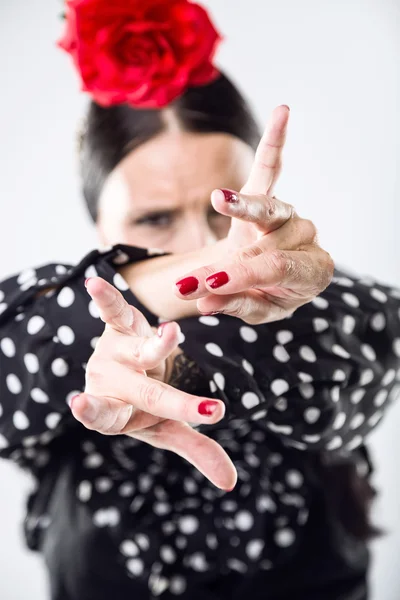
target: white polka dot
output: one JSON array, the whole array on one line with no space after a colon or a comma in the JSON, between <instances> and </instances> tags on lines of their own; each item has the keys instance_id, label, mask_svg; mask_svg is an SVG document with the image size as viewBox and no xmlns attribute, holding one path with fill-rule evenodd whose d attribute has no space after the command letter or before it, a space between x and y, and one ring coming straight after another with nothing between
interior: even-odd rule
<instances>
[{"instance_id":1,"label":"white polka dot","mask_svg":"<svg viewBox=\"0 0 400 600\"><path fill-rule=\"evenodd\" d=\"M386 323L386 318L384 314L382 313L377 313L371 318L370 325L371 327L374 331L379 332L385 329Z\"/></svg>"},{"instance_id":2,"label":"white polka dot","mask_svg":"<svg viewBox=\"0 0 400 600\"><path fill-rule=\"evenodd\" d=\"M265 408L264 410L258 411L255 413L251 415L251 420L255 421L260 420L265 418L267 414L267 410Z\"/></svg>"},{"instance_id":3,"label":"white polka dot","mask_svg":"<svg viewBox=\"0 0 400 600\"><path fill-rule=\"evenodd\" d=\"M363 370L360 376L360 384L361 386L365 386L372 382L374 378L374 373L372 369L367 369Z\"/></svg>"},{"instance_id":4,"label":"white polka dot","mask_svg":"<svg viewBox=\"0 0 400 600\"><path fill-rule=\"evenodd\" d=\"M100 316L99 310L97 306L92 299L89 303L88 308L89 312L92 317L97 319L101 317Z\"/></svg>"},{"instance_id":5,"label":"white polka dot","mask_svg":"<svg viewBox=\"0 0 400 600\"><path fill-rule=\"evenodd\" d=\"M383 416L383 412L379 411L377 412L369 418L368 423L370 427L375 427L382 418Z\"/></svg>"},{"instance_id":6,"label":"white polka dot","mask_svg":"<svg viewBox=\"0 0 400 600\"><path fill-rule=\"evenodd\" d=\"M1 302L3 301L5 296L3 291L1 289L0 292L0 302Z\"/></svg>"},{"instance_id":7,"label":"white polka dot","mask_svg":"<svg viewBox=\"0 0 400 600\"><path fill-rule=\"evenodd\" d=\"M65 308L70 307L73 303L75 299L75 294L73 290L72 289L68 287L63 287L65 288L62 288L57 297L57 301L60 307Z\"/></svg>"},{"instance_id":8,"label":"white polka dot","mask_svg":"<svg viewBox=\"0 0 400 600\"><path fill-rule=\"evenodd\" d=\"M254 519L252 515L249 511L243 510L237 513L235 517L235 524L237 528L241 531L247 531L251 529L253 525L254 521Z\"/></svg>"},{"instance_id":9,"label":"white polka dot","mask_svg":"<svg viewBox=\"0 0 400 600\"><path fill-rule=\"evenodd\" d=\"M20 285L25 283L36 276L36 272L34 269L30 268L21 272L17 279L17 283Z\"/></svg>"},{"instance_id":10,"label":"white polka dot","mask_svg":"<svg viewBox=\"0 0 400 600\"><path fill-rule=\"evenodd\" d=\"M210 326L218 326L220 322L220 321L217 317L213 316L201 316L198 321L205 325Z\"/></svg>"},{"instance_id":11,"label":"white polka dot","mask_svg":"<svg viewBox=\"0 0 400 600\"><path fill-rule=\"evenodd\" d=\"M174 595L180 595L184 593L186 589L186 581L182 576L178 576L178 575L171 578L169 589L170 593Z\"/></svg>"},{"instance_id":12,"label":"white polka dot","mask_svg":"<svg viewBox=\"0 0 400 600\"><path fill-rule=\"evenodd\" d=\"M365 417L362 413L358 413L351 419L350 424L350 428L354 430L355 429L359 428L364 422L365 421Z\"/></svg>"},{"instance_id":13,"label":"white polka dot","mask_svg":"<svg viewBox=\"0 0 400 600\"><path fill-rule=\"evenodd\" d=\"M20 430L24 430L28 428L30 424L29 420L24 412L18 410L14 413L13 418L13 422L16 429Z\"/></svg>"},{"instance_id":14,"label":"white polka dot","mask_svg":"<svg viewBox=\"0 0 400 600\"><path fill-rule=\"evenodd\" d=\"M339 412L336 416L334 421L332 425L333 430L339 430L342 428L345 423L347 418L346 413L342 412Z\"/></svg>"},{"instance_id":15,"label":"white polka dot","mask_svg":"<svg viewBox=\"0 0 400 600\"><path fill-rule=\"evenodd\" d=\"M88 502L90 499L92 495L92 485L90 481L85 480L80 482L77 492L78 498L81 502Z\"/></svg>"},{"instance_id":16,"label":"white polka dot","mask_svg":"<svg viewBox=\"0 0 400 600\"><path fill-rule=\"evenodd\" d=\"M358 404L363 398L366 392L366 390L362 388L360 388L353 391L350 396L350 399L353 404Z\"/></svg>"},{"instance_id":17,"label":"white polka dot","mask_svg":"<svg viewBox=\"0 0 400 600\"><path fill-rule=\"evenodd\" d=\"M276 532L274 537L276 544L280 547L288 547L292 545L294 543L295 539L295 534L293 530L289 528L283 528L285 529L281 529Z\"/></svg>"},{"instance_id":18,"label":"white polka dot","mask_svg":"<svg viewBox=\"0 0 400 600\"><path fill-rule=\"evenodd\" d=\"M302 438L305 442L312 444L319 442L321 439L321 435L317 434L313 434L315 435L303 435Z\"/></svg>"},{"instance_id":19,"label":"white polka dot","mask_svg":"<svg viewBox=\"0 0 400 600\"><path fill-rule=\"evenodd\" d=\"M399 357L400 357L400 338L396 338L393 342L393 350L396 356Z\"/></svg>"},{"instance_id":20,"label":"white polka dot","mask_svg":"<svg viewBox=\"0 0 400 600\"><path fill-rule=\"evenodd\" d=\"M45 323L44 319L40 316L33 316L28 322L27 327L27 331L30 335L34 335L38 333L43 327Z\"/></svg>"},{"instance_id":21,"label":"white polka dot","mask_svg":"<svg viewBox=\"0 0 400 600\"><path fill-rule=\"evenodd\" d=\"M316 307L320 309L324 309L328 308L329 304L329 303L324 297L320 296L318 296L312 300L312 304Z\"/></svg>"},{"instance_id":22,"label":"white polka dot","mask_svg":"<svg viewBox=\"0 0 400 600\"><path fill-rule=\"evenodd\" d=\"M38 372L39 370L39 361L37 356L32 353L29 353L24 356L24 361L26 368L28 372L33 374Z\"/></svg>"},{"instance_id":23,"label":"white polka dot","mask_svg":"<svg viewBox=\"0 0 400 600\"><path fill-rule=\"evenodd\" d=\"M116 507L110 507L106 508L102 508L97 510L93 515L93 520L94 524L98 527L102 527L109 526L114 527L119 524L120 520L120 513Z\"/></svg>"},{"instance_id":24,"label":"white polka dot","mask_svg":"<svg viewBox=\"0 0 400 600\"><path fill-rule=\"evenodd\" d=\"M314 395L315 391L313 385L309 383L300 383L298 387L299 391L303 398L307 399L311 399Z\"/></svg>"},{"instance_id":25,"label":"white polka dot","mask_svg":"<svg viewBox=\"0 0 400 600\"><path fill-rule=\"evenodd\" d=\"M189 563L193 570L194 570L198 572L206 572L209 568L209 566L204 555L205 554L199 553L201 552L197 552L191 556L189 560Z\"/></svg>"},{"instance_id":26,"label":"white polka dot","mask_svg":"<svg viewBox=\"0 0 400 600\"><path fill-rule=\"evenodd\" d=\"M252 365L245 359L243 359L242 362L243 369L251 375L255 374L254 373L254 369Z\"/></svg>"},{"instance_id":27,"label":"white polka dot","mask_svg":"<svg viewBox=\"0 0 400 600\"><path fill-rule=\"evenodd\" d=\"M299 353L302 359L308 362L314 362L318 359L317 358L314 351L311 347L307 346L302 346L299 351Z\"/></svg>"},{"instance_id":28,"label":"white polka dot","mask_svg":"<svg viewBox=\"0 0 400 600\"><path fill-rule=\"evenodd\" d=\"M94 349L95 349L98 342L100 338L101 337L95 337L91 340L90 344L93 350Z\"/></svg>"},{"instance_id":29,"label":"white polka dot","mask_svg":"<svg viewBox=\"0 0 400 600\"><path fill-rule=\"evenodd\" d=\"M1 433L0 435L0 450L2 450L8 447L9 445L8 441L7 440Z\"/></svg>"},{"instance_id":30,"label":"white polka dot","mask_svg":"<svg viewBox=\"0 0 400 600\"><path fill-rule=\"evenodd\" d=\"M340 382L342 382L346 380L346 373L341 369L336 369L334 372L332 377L333 381Z\"/></svg>"},{"instance_id":31,"label":"white polka dot","mask_svg":"<svg viewBox=\"0 0 400 600\"><path fill-rule=\"evenodd\" d=\"M57 265L55 269L57 274L62 275L67 273L67 268L63 265Z\"/></svg>"},{"instance_id":32,"label":"white polka dot","mask_svg":"<svg viewBox=\"0 0 400 600\"><path fill-rule=\"evenodd\" d=\"M298 372L298 376L300 380L306 383L309 383L313 381L313 377L310 374L302 372Z\"/></svg>"},{"instance_id":33,"label":"white polka dot","mask_svg":"<svg viewBox=\"0 0 400 600\"><path fill-rule=\"evenodd\" d=\"M358 435L356 436L355 436L353 440L347 444L346 443L346 448L350 450L352 450L358 447L363 443L363 439L362 436Z\"/></svg>"},{"instance_id":34,"label":"white polka dot","mask_svg":"<svg viewBox=\"0 0 400 600\"><path fill-rule=\"evenodd\" d=\"M124 556L129 557L137 557L139 554L139 549L135 542L131 540L125 540L121 543L120 547L120 551Z\"/></svg>"},{"instance_id":35,"label":"white polka dot","mask_svg":"<svg viewBox=\"0 0 400 600\"><path fill-rule=\"evenodd\" d=\"M113 263L116 264L124 264L128 263L130 259L128 255L125 253L121 251L118 251L118 255L114 258L113 259Z\"/></svg>"},{"instance_id":36,"label":"white polka dot","mask_svg":"<svg viewBox=\"0 0 400 600\"><path fill-rule=\"evenodd\" d=\"M178 343L179 345L184 343L186 338L185 337L184 333L180 330L179 329L178 336Z\"/></svg>"},{"instance_id":37,"label":"white polka dot","mask_svg":"<svg viewBox=\"0 0 400 600\"><path fill-rule=\"evenodd\" d=\"M14 394L19 394L22 390L22 384L19 378L14 374L8 374L6 378L6 384L9 391Z\"/></svg>"},{"instance_id":38,"label":"white polka dot","mask_svg":"<svg viewBox=\"0 0 400 600\"><path fill-rule=\"evenodd\" d=\"M381 290L376 288L372 288L370 291L370 293L373 298L381 303L386 303L387 301L387 295Z\"/></svg>"},{"instance_id":39,"label":"white polka dot","mask_svg":"<svg viewBox=\"0 0 400 600\"><path fill-rule=\"evenodd\" d=\"M84 275L85 279L85 280L91 278L97 277L98 275L97 271L94 265L90 265L85 271Z\"/></svg>"},{"instance_id":40,"label":"white polka dot","mask_svg":"<svg viewBox=\"0 0 400 600\"><path fill-rule=\"evenodd\" d=\"M320 417L321 413L320 409L316 407L309 407L311 408L307 408L304 412L304 418L309 424L313 424L317 422Z\"/></svg>"},{"instance_id":41,"label":"white polka dot","mask_svg":"<svg viewBox=\"0 0 400 600\"><path fill-rule=\"evenodd\" d=\"M316 333L319 333L324 331L329 328L329 324L327 320L323 318L314 318L313 321L313 326Z\"/></svg>"},{"instance_id":42,"label":"white polka dot","mask_svg":"<svg viewBox=\"0 0 400 600\"><path fill-rule=\"evenodd\" d=\"M216 344L211 342L212 343L207 343L205 347L207 351L208 352L213 355L218 357L222 357L223 355L222 349Z\"/></svg>"},{"instance_id":43,"label":"white polka dot","mask_svg":"<svg viewBox=\"0 0 400 600\"><path fill-rule=\"evenodd\" d=\"M128 560L126 564L128 569L130 573L137 577L138 576L139 576L143 573L144 567L143 561L139 558L132 558Z\"/></svg>"},{"instance_id":44,"label":"white polka dot","mask_svg":"<svg viewBox=\"0 0 400 600\"><path fill-rule=\"evenodd\" d=\"M303 475L298 471L294 469L292 469L287 472L286 477L286 478L288 485L294 488L298 488L301 487L304 481Z\"/></svg>"},{"instance_id":45,"label":"white polka dot","mask_svg":"<svg viewBox=\"0 0 400 600\"><path fill-rule=\"evenodd\" d=\"M264 548L265 544L264 540L259 539L256 539L249 541L246 547L246 553L249 559L252 560L258 560L260 557Z\"/></svg>"},{"instance_id":46,"label":"white polka dot","mask_svg":"<svg viewBox=\"0 0 400 600\"><path fill-rule=\"evenodd\" d=\"M271 389L273 393L277 396L281 396L289 390L289 385L287 381L282 379L277 379L271 382Z\"/></svg>"},{"instance_id":47,"label":"white polka dot","mask_svg":"<svg viewBox=\"0 0 400 600\"><path fill-rule=\"evenodd\" d=\"M347 304L352 307L358 307L359 305L359 299L353 294L347 292L342 294L342 298L346 304Z\"/></svg>"},{"instance_id":48,"label":"white polka dot","mask_svg":"<svg viewBox=\"0 0 400 600\"><path fill-rule=\"evenodd\" d=\"M133 483L131 482L123 482L118 489L118 492L121 497L129 497L133 495L135 491L135 487Z\"/></svg>"},{"instance_id":49,"label":"white polka dot","mask_svg":"<svg viewBox=\"0 0 400 600\"><path fill-rule=\"evenodd\" d=\"M342 446L343 442L340 436L335 436L331 441L326 444L326 448L329 450L334 450L339 448Z\"/></svg>"},{"instance_id":50,"label":"white polka dot","mask_svg":"<svg viewBox=\"0 0 400 600\"><path fill-rule=\"evenodd\" d=\"M225 379L222 373L215 373L214 376L214 380L217 386L220 390L224 390L225 386Z\"/></svg>"},{"instance_id":51,"label":"white polka dot","mask_svg":"<svg viewBox=\"0 0 400 600\"><path fill-rule=\"evenodd\" d=\"M331 397L332 401L336 403L339 402L340 398L341 390L340 386L334 386L331 390Z\"/></svg>"},{"instance_id":52,"label":"white polka dot","mask_svg":"<svg viewBox=\"0 0 400 600\"><path fill-rule=\"evenodd\" d=\"M33 388L31 392L31 397L35 402L40 403L45 403L49 402L49 400L48 396L45 392L38 388Z\"/></svg>"},{"instance_id":53,"label":"white polka dot","mask_svg":"<svg viewBox=\"0 0 400 600\"><path fill-rule=\"evenodd\" d=\"M277 331L276 338L277 340L280 345L284 345L292 341L293 339L293 334L291 331L287 330L282 330L278 332Z\"/></svg>"},{"instance_id":54,"label":"white polka dot","mask_svg":"<svg viewBox=\"0 0 400 600\"><path fill-rule=\"evenodd\" d=\"M25 314L23 313L18 314L15 318L15 321L18 322L22 321L25 317Z\"/></svg>"},{"instance_id":55,"label":"white polka dot","mask_svg":"<svg viewBox=\"0 0 400 600\"><path fill-rule=\"evenodd\" d=\"M65 345L71 345L75 340L75 335L72 329L68 326L61 326L57 331L57 335L60 342Z\"/></svg>"},{"instance_id":56,"label":"white polka dot","mask_svg":"<svg viewBox=\"0 0 400 600\"><path fill-rule=\"evenodd\" d=\"M129 286L127 282L122 276L120 273L116 273L113 278L113 282L115 287L122 291L125 291L129 289Z\"/></svg>"},{"instance_id":57,"label":"white polka dot","mask_svg":"<svg viewBox=\"0 0 400 600\"><path fill-rule=\"evenodd\" d=\"M217 390L218 389L216 384L215 381L212 380L209 382L210 390L213 393L215 393Z\"/></svg>"},{"instance_id":58,"label":"white polka dot","mask_svg":"<svg viewBox=\"0 0 400 600\"><path fill-rule=\"evenodd\" d=\"M273 356L276 357L274 358L280 362L285 363L289 361L290 360L290 356L286 349L282 345L278 345L274 347L273 352Z\"/></svg>"},{"instance_id":59,"label":"white polka dot","mask_svg":"<svg viewBox=\"0 0 400 600\"><path fill-rule=\"evenodd\" d=\"M62 358L58 358L53 361L51 365L51 369L54 375L58 377L63 377L68 374L69 368L67 362Z\"/></svg>"},{"instance_id":60,"label":"white polka dot","mask_svg":"<svg viewBox=\"0 0 400 600\"><path fill-rule=\"evenodd\" d=\"M287 410L288 403L286 398L282 396L283 397L278 398L276 402L274 404L275 408L280 411L284 411Z\"/></svg>"},{"instance_id":61,"label":"white polka dot","mask_svg":"<svg viewBox=\"0 0 400 600\"><path fill-rule=\"evenodd\" d=\"M350 279L346 277L334 277L332 281L332 282L342 286L345 287L352 287L354 286L354 282Z\"/></svg>"},{"instance_id":62,"label":"white polka dot","mask_svg":"<svg viewBox=\"0 0 400 600\"><path fill-rule=\"evenodd\" d=\"M350 358L350 354L344 348L338 344L334 344L332 347L332 352L336 355L346 359L348 359Z\"/></svg>"},{"instance_id":63,"label":"white polka dot","mask_svg":"<svg viewBox=\"0 0 400 600\"><path fill-rule=\"evenodd\" d=\"M380 389L375 396L373 401L375 406L379 408L380 407L384 404L387 399L389 393L387 389Z\"/></svg>"},{"instance_id":64,"label":"white polka dot","mask_svg":"<svg viewBox=\"0 0 400 600\"><path fill-rule=\"evenodd\" d=\"M61 419L61 415L58 413L53 412L48 414L45 419L45 422L48 428L52 430L55 429L58 425Z\"/></svg>"},{"instance_id":65,"label":"white polka dot","mask_svg":"<svg viewBox=\"0 0 400 600\"><path fill-rule=\"evenodd\" d=\"M372 362L376 360L376 354L374 349L368 344L362 344L361 347L361 351L364 356L368 360L372 361Z\"/></svg>"},{"instance_id":66,"label":"white polka dot","mask_svg":"<svg viewBox=\"0 0 400 600\"><path fill-rule=\"evenodd\" d=\"M388 385L394 381L396 374L395 369L389 369L386 373L382 379L382 385L386 386L387 385Z\"/></svg>"},{"instance_id":67,"label":"white polka dot","mask_svg":"<svg viewBox=\"0 0 400 600\"><path fill-rule=\"evenodd\" d=\"M247 326L242 326L240 329L240 334L243 340L249 343L253 343L254 342L258 339L258 335L256 331L252 328Z\"/></svg>"},{"instance_id":68,"label":"white polka dot","mask_svg":"<svg viewBox=\"0 0 400 600\"><path fill-rule=\"evenodd\" d=\"M160 556L164 563L171 564L175 562L177 557L176 553L172 547L168 546L162 546L160 550Z\"/></svg>"},{"instance_id":69,"label":"white polka dot","mask_svg":"<svg viewBox=\"0 0 400 600\"><path fill-rule=\"evenodd\" d=\"M3 338L0 343L0 347L5 356L9 357L10 358L14 356L16 351L15 345L13 341L9 338Z\"/></svg>"},{"instance_id":70,"label":"white polka dot","mask_svg":"<svg viewBox=\"0 0 400 600\"><path fill-rule=\"evenodd\" d=\"M289 425L279 425L272 422L267 422L267 426L272 432L277 433L285 435L291 435L293 432L293 427Z\"/></svg>"},{"instance_id":71,"label":"white polka dot","mask_svg":"<svg viewBox=\"0 0 400 600\"><path fill-rule=\"evenodd\" d=\"M94 452L85 457L84 461L83 462L84 466L88 468L98 468L102 464L104 460L102 455Z\"/></svg>"},{"instance_id":72,"label":"white polka dot","mask_svg":"<svg viewBox=\"0 0 400 600\"><path fill-rule=\"evenodd\" d=\"M199 524L198 520L195 516L187 515L189 516L184 516L179 519L179 527L182 533L186 535L188 535L192 534L196 532L199 526Z\"/></svg>"},{"instance_id":73,"label":"white polka dot","mask_svg":"<svg viewBox=\"0 0 400 600\"><path fill-rule=\"evenodd\" d=\"M354 330L356 323L356 322L355 318L351 315L346 315L343 319L342 329L345 334L350 335Z\"/></svg>"},{"instance_id":74,"label":"white polka dot","mask_svg":"<svg viewBox=\"0 0 400 600\"><path fill-rule=\"evenodd\" d=\"M260 401L257 395L253 392L247 392L243 394L242 399L242 403L243 405L246 409L250 409L259 404L260 404Z\"/></svg>"},{"instance_id":75,"label":"white polka dot","mask_svg":"<svg viewBox=\"0 0 400 600\"><path fill-rule=\"evenodd\" d=\"M137 534L135 537L136 542L140 548L144 551L145 551L149 550L150 546L150 542L148 536L144 534Z\"/></svg>"}]
</instances>

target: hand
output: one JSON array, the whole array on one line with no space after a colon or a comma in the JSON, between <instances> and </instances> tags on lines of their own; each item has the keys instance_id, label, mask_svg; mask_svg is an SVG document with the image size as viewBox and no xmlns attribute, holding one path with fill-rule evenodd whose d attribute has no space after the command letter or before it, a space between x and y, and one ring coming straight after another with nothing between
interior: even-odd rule
<instances>
[{"instance_id":1,"label":"hand","mask_svg":"<svg viewBox=\"0 0 400 600\"><path fill-rule=\"evenodd\" d=\"M257 324L278 320L289 316L300 306L310 301L328 286L333 275L334 265L330 255L318 246L315 226L311 221L300 218L292 206L276 199L273 193L281 168L281 158L284 145L289 114L289 107L281 106L274 110L271 121L259 144L248 181L239 193L217 190L212 193L212 204L219 213L232 217L232 225L223 249L223 259L210 265L196 269L177 282L176 294L183 300L197 300L197 310L203 314L222 313L238 317L248 323ZM192 293L183 294L194 281L198 288Z\"/></svg>"},{"instance_id":2,"label":"hand","mask_svg":"<svg viewBox=\"0 0 400 600\"><path fill-rule=\"evenodd\" d=\"M215 424L223 418L225 410L224 402L193 396L173 388L166 383L167 359L177 351L179 330L177 323L163 324L155 335L144 316L126 302L120 292L101 278L91 278L87 283L87 289L100 311L100 315L106 326L87 365L85 392L72 400L71 409L75 418L88 428L107 435L124 434L145 442L155 447L172 451L189 461L216 486L226 490L232 489L236 482L236 471L227 454L216 442L192 428L188 423L199 424Z\"/></svg>"}]
</instances>

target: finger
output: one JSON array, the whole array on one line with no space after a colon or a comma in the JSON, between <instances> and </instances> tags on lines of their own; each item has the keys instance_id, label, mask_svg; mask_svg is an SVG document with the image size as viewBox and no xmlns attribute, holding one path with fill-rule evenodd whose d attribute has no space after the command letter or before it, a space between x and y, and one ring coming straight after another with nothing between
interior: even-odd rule
<instances>
[{"instance_id":1,"label":"finger","mask_svg":"<svg viewBox=\"0 0 400 600\"><path fill-rule=\"evenodd\" d=\"M138 411L135 411L132 405L115 398L89 395L87 392L74 397L71 401L71 409L73 416L87 428L98 432L105 435L118 435L124 433L127 429L130 430L148 427L160 421L158 417Z\"/></svg>"},{"instance_id":2,"label":"finger","mask_svg":"<svg viewBox=\"0 0 400 600\"><path fill-rule=\"evenodd\" d=\"M248 195L227 190L214 190L211 195L211 201L216 211L224 215L234 218L253 223L258 229L264 233L269 233L279 228L296 215L294 207L281 201L276 198L260 194L256 195Z\"/></svg>"},{"instance_id":3,"label":"finger","mask_svg":"<svg viewBox=\"0 0 400 600\"><path fill-rule=\"evenodd\" d=\"M225 413L225 404L221 401L203 397L199 397L186 393L157 380L146 377L115 362L111 363L93 355L87 366L86 375L86 392L94 396L117 398L138 409L158 417L194 423L214 424L221 420Z\"/></svg>"},{"instance_id":4,"label":"finger","mask_svg":"<svg viewBox=\"0 0 400 600\"><path fill-rule=\"evenodd\" d=\"M230 492L235 486L237 479L236 469L226 452L217 442L193 429L188 424L171 421L165 421L150 428L134 433L134 437L158 448L169 450L174 452L192 464L208 479L219 488Z\"/></svg>"},{"instance_id":5,"label":"finger","mask_svg":"<svg viewBox=\"0 0 400 600\"><path fill-rule=\"evenodd\" d=\"M178 324L174 322L167 322L159 326L156 334L151 337L136 336L138 337L122 335L124 336L113 336L112 344L103 344L103 348L107 345L108 348L105 354L103 349L102 359L108 358L128 367L132 369L145 371L154 369L158 367L162 361L166 360L179 344L180 328Z\"/></svg>"},{"instance_id":6,"label":"finger","mask_svg":"<svg viewBox=\"0 0 400 600\"><path fill-rule=\"evenodd\" d=\"M126 333L132 335L142 335L151 336L152 332L151 328L144 316L136 309L128 304L120 292L113 286L100 277L95 277L87 280L86 285L86 289L96 305L100 313L100 317L107 326L121 333Z\"/></svg>"},{"instance_id":7,"label":"finger","mask_svg":"<svg viewBox=\"0 0 400 600\"><path fill-rule=\"evenodd\" d=\"M275 108L257 149L254 161L249 178L242 190L245 194L266 194L271 193L274 186L279 175L282 159L282 153L285 141L287 127L289 116L289 107L283 105Z\"/></svg>"},{"instance_id":8,"label":"finger","mask_svg":"<svg viewBox=\"0 0 400 600\"><path fill-rule=\"evenodd\" d=\"M245 291L251 288L262 288L275 287L286 288L290 293L314 296L318 294L329 285L333 274L333 262L329 254L316 246L311 246L306 250L297 251L275 250L266 253L258 246L254 246L251 253L248 249L237 254L237 260L227 267L226 271L217 272L207 278L205 284L209 292L217 295L222 294L231 294Z\"/></svg>"},{"instance_id":9,"label":"finger","mask_svg":"<svg viewBox=\"0 0 400 600\"><path fill-rule=\"evenodd\" d=\"M204 315L213 314L223 314L238 318L244 322L253 325L281 320L291 314L295 308L298 308L299 304L287 303L283 306L279 305L274 297L269 298L267 294L260 295L252 289L246 292L221 296L210 295L197 301L197 305L199 312Z\"/></svg>"}]
</instances>

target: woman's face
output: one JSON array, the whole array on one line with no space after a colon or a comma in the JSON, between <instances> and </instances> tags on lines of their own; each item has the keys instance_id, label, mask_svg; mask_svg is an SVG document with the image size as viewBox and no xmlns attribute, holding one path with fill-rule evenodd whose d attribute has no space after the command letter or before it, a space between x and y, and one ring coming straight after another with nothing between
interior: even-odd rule
<instances>
[{"instance_id":1,"label":"woman's face","mask_svg":"<svg viewBox=\"0 0 400 600\"><path fill-rule=\"evenodd\" d=\"M230 225L230 219L215 212L210 201L210 195L213 189L222 187L240 190L246 180L254 155L253 150L238 138L225 134L204 134L168 131L163 133L131 152L115 169L108 178L102 192L99 203L98 231L102 245L121 243L143 247L158 248L168 252L177 253L191 251L212 243L226 236Z\"/></svg>"}]
</instances>

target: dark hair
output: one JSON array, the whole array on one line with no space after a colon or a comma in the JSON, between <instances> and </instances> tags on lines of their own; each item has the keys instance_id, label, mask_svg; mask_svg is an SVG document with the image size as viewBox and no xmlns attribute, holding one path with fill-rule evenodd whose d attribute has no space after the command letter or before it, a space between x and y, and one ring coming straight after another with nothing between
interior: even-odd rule
<instances>
[{"instance_id":1,"label":"dark hair","mask_svg":"<svg viewBox=\"0 0 400 600\"><path fill-rule=\"evenodd\" d=\"M119 105L105 109L93 102L90 105L80 140L81 173L84 197L91 217L96 223L98 215L98 200L105 181L113 169L134 149L168 128L167 111L172 112L174 118L185 131L204 133L226 133L237 137L255 149L260 139L260 132L249 105L238 90L226 76L222 74L219 78L206 86L191 88L181 97L164 109L158 110L135 109L127 105Z\"/></svg>"}]
</instances>

